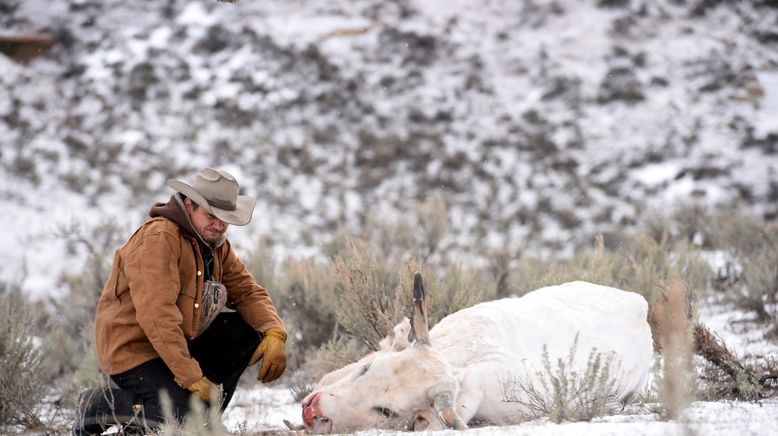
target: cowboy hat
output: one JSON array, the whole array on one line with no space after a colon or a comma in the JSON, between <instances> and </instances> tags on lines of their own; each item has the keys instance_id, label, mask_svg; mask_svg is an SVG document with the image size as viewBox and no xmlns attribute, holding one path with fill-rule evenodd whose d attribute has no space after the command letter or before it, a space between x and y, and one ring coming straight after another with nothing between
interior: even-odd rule
<instances>
[{"instance_id":1,"label":"cowboy hat","mask_svg":"<svg viewBox=\"0 0 778 436\"><path fill-rule=\"evenodd\" d=\"M239 194L239 185L234 176L225 171L212 168L204 168L196 174L194 183L190 185L180 180L168 179L166 183L171 188L191 199L200 206L204 208L211 214L228 224L239 225L245 225L250 222L256 202L256 198Z\"/></svg>"}]
</instances>

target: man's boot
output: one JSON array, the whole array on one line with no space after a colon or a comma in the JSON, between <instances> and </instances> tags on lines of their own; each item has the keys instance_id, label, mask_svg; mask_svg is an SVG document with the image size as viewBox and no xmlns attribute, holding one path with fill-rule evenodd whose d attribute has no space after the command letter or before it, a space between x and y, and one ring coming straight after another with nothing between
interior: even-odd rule
<instances>
[{"instance_id":1,"label":"man's boot","mask_svg":"<svg viewBox=\"0 0 778 436\"><path fill-rule=\"evenodd\" d=\"M155 428L159 427L160 423L145 419L141 402L132 392L116 388L89 388L80 393L72 435L76 436L89 436L98 435L114 425L118 425L125 434L144 434Z\"/></svg>"}]
</instances>

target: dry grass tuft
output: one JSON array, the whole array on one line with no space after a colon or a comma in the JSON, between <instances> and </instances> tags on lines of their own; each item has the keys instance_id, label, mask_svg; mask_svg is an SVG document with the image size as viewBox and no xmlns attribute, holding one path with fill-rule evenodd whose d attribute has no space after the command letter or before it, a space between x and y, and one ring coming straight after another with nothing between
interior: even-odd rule
<instances>
[{"instance_id":1,"label":"dry grass tuft","mask_svg":"<svg viewBox=\"0 0 778 436\"><path fill-rule=\"evenodd\" d=\"M664 356L662 372L659 383L659 396L662 403L665 417L672 419L677 419L685 408L690 404L694 394L694 381L695 377L693 359L694 343L689 316L688 302L685 287L678 281L674 281L666 292L653 306L651 316L655 320L658 334L658 341Z\"/></svg>"}]
</instances>

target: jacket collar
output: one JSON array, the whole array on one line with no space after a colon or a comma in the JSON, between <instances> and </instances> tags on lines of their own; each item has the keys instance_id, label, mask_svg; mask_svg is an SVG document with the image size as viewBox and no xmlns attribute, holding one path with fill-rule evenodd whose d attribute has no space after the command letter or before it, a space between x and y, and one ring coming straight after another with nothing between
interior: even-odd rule
<instances>
[{"instance_id":1,"label":"jacket collar","mask_svg":"<svg viewBox=\"0 0 778 436\"><path fill-rule=\"evenodd\" d=\"M149 213L150 217L164 217L176 223L183 232L188 236L196 239L207 246L213 249L220 247L226 241L226 234L224 234L213 243L209 243L203 239L199 233L195 230L190 217L185 207L181 193L175 193L167 203L156 203L151 209Z\"/></svg>"}]
</instances>

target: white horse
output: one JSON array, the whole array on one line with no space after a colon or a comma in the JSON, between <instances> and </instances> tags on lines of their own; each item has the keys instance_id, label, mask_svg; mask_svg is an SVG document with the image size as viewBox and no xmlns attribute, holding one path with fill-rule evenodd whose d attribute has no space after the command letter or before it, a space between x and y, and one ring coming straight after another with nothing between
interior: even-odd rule
<instances>
[{"instance_id":1,"label":"white horse","mask_svg":"<svg viewBox=\"0 0 778 436\"><path fill-rule=\"evenodd\" d=\"M649 372L653 354L652 338L647 319L648 302L639 294L579 281L539 289L519 298L509 298L478 304L445 317L429 332L421 276L417 272L414 282L414 316L415 336L408 340L411 327L407 319L394 328L394 334L382 341L381 348L358 361L324 376L303 402L303 420L307 430L319 433L354 431L367 428L422 429L467 428L465 423L473 419L495 425L517 423L531 415L526 392L516 391L510 400L506 399L505 390L507 382L519 386L539 386L535 377L544 370L542 355L546 352L551 362L570 356L572 347L576 346L574 366L581 373L592 351L611 356L616 360L611 375L616 396L620 399L641 388Z\"/></svg>"}]
</instances>

